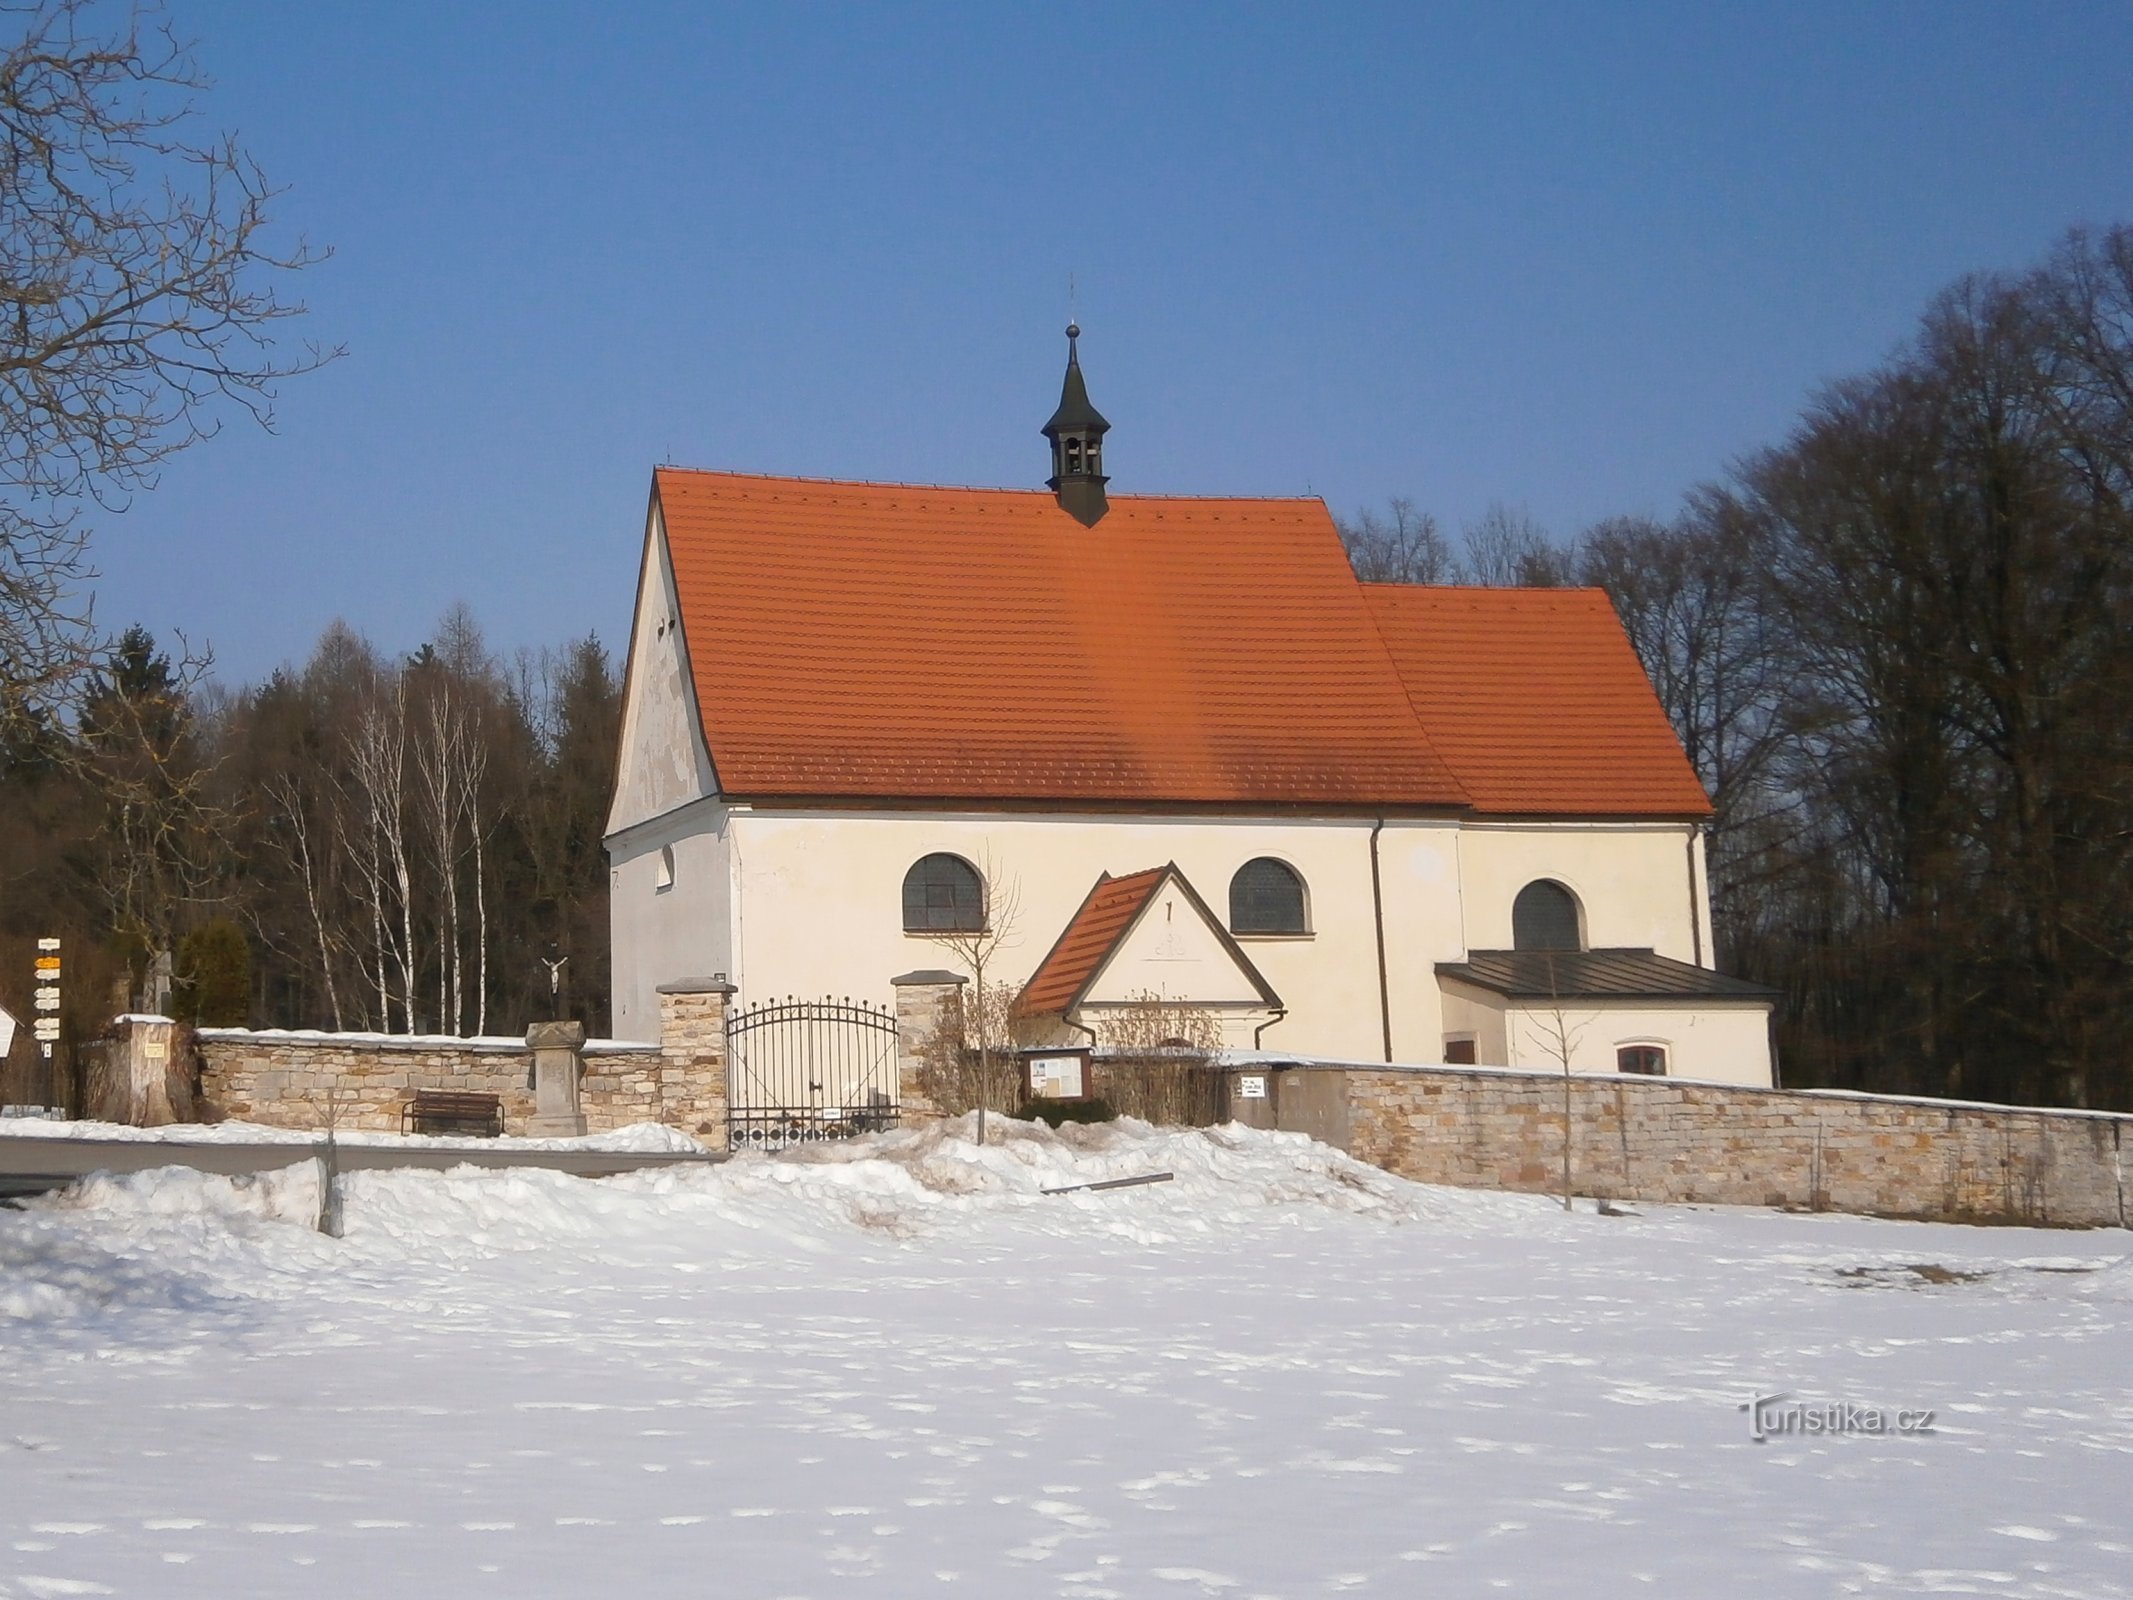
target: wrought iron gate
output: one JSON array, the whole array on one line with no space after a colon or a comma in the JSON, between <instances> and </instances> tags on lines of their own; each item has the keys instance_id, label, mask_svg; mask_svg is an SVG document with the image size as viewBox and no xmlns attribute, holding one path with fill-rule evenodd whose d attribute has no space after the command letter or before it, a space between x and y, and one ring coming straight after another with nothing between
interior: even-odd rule
<instances>
[{"instance_id":1,"label":"wrought iron gate","mask_svg":"<svg viewBox=\"0 0 2133 1600\"><path fill-rule=\"evenodd\" d=\"M731 1014L727 1026L730 1149L780 1149L794 1144L847 1138L892 1126L897 1116L897 1027L892 1011L848 999L766 1001Z\"/></svg>"}]
</instances>

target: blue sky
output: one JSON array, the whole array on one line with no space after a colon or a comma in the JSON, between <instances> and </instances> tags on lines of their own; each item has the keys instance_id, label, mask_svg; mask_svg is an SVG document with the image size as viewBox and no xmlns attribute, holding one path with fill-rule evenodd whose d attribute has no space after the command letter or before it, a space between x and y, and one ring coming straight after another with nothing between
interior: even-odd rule
<instances>
[{"instance_id":1,"label":"blue sky","mask_svg":"<svg viewBox=\"0 0 2133 1600\"><path fill-rule=\"evenodd\" d=\"M2133 220L2133 9L2122 5L1046 6L311 3L169 0L215 81L205 118L240 135L286 194L280 217L335 256L303 278L307 335L348 348L345 360L286 389L274 436L234 422L98 531L100 619L211 641L224 677L246 681L303 654L336 614L393 648L412 648L451 602L467 600L501 647L625 635L650 468L661 461L768 473L1035 486L1047 470L1038 428L1056 399L1071 274L1092 396L1113 423L1106 456L1116 492L1321 494L1338 513L1407 494L1454 526L1502 499L1564 534L1614 512L1670 513L1684 489L1784 434L1815 385L1871 365L1907 334L1928 295L1968 270L2028 264L2069 225Z\"/></svg>"}]
</instances>

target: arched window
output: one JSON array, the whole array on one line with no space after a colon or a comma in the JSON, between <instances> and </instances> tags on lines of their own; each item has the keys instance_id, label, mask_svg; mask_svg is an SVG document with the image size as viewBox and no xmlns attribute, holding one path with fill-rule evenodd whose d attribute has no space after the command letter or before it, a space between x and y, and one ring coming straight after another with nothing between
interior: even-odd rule
<instances>
[{"instance_id":1,"label":"arched window","mask_svg":"<svg viewBox=\"0 0 2133 1600\"><path fill-rule=\"evenodd\" d=\"M958 856L936 852L921 859L909 869L903 884L903 927L906 932L981 932L985 923L983 882L974 868Z\"/></svg>"},{"instance_id":2,"label":"arched window","mask_svg":"<svg viewBox=\"0 0 2133 1600\"><path fill-rule=\"evenodd\" d=\"M1579 908L1575 896L1561 884L1550 880L1535 880L1520 891L1513 904L1513 948L1523 951L1575 951L1583 949Z\"/></svg>"},{"instance_id":3,"label":"arched window","mask_svg":"<svg viewBox=\"0 0 2133 1600\"><path fill-rule=\"evenodd\" d=\"M1303 934L1309 931L1304 883L1296 871L1278 859L1261 857L1248 862L1235 873L1230 888L1230 927L1236 934Z\"/></svg>"}]
</instances>

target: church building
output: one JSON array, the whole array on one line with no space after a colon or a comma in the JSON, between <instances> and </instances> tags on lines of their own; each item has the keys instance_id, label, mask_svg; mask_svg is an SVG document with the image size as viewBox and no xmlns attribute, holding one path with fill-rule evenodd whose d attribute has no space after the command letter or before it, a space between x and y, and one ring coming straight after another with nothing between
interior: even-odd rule
<instances>
[{"instance_id":1,"label":"church building","mask_svg":"<svg viewBox=\"0 0 2133 1600\"><path fill-rule=\"evenodd\" d=\"M1112 494L1105 464L1106 421L1090 402L1072 329L1044 489L944 488L661 468L654 473L629 659L621 759L609 822L616 1035L652 1035L660 984L719 975L749 1001L836 996L887 1006L898 975L953 966L957 936L988 927L1001 934L986 981L1022 985L1021 1015L1065 1041L1100 1034L1106 1018L1156 997L1212 1013L1228 1046L1336 1060L1475 1063L1770 1084L1769 991L1714 971L1701 829L1711 808L1603 592L1360 584L1321 500Z\"/></svg>"}]
</instances>

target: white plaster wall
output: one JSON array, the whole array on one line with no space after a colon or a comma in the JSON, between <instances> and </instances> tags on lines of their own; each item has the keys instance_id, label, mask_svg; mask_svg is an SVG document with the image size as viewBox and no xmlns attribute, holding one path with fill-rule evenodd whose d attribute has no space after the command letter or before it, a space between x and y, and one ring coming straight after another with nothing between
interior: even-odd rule
<instances>
[{"instance_id":1,"label":"white plaster wall","mask_svg":"<svg viewBox=\"0 0 2133 1600\"><path fill-rule=\"evenodd\" d=\"M1465 892L1461 879L1461 827L1454 821L1388 820L1377 842L1386 935L1386 965L1393 1060L1430 1061L1440 1059L1444 1031L1443 996L1435 971L1437 962L1462 960L1467 952L1461 933ZM1377 1012L1375 942L1366 956L1371 964L1371 1008L1361 1048L1348 1054L1358 1059L1384 1059L1384 1029ZM1361 913L1367 919L1370 913L1366 822L1364 837ZM1289 1048L1303 1044L1293 1036L1271 1032L1267 1042Z\"/></svg>"},{"instance_id":2,"label":"white plaster wall","mask_svg":"<svg viewBox=\"0 0 2133 1600\"><path fill-rule=\"evenodd\" d=\"M1691 923L1690 830L1683 824L1467 823L1459 832L1465 950L1512 948L1511 906L1518 891L1536 878L1554 879L1573 891L1583 908L1588 948L1649 948L1683 962L1697 962L1699 935L1709 927L1701 859L1696 870L1695 923ZM1710 965L1708 936L1702 938L1701 965Z\"/></svg>"},{"instance_id":3,"label":"white plaster wall","mask_svg":"<svg viewBox=\"0 0 2133 1600\"><path fill-rule=\"evenodd\" d=\"M769 813L734 808L739 951L733 974L746 1000L777 994L851 994L884 1003L893 997L888 979L903 971L953 965L941 944L901 930L901 884L911 864L932 851L950 851L1019 884L1018 938L996 958L1000 977L1019 983L1033 971L1104 870L1116 876L1175 860L1218 918L1227 919L1230 878L1248 859L1273 854L1298 870L1307 886L1315 931L1305 938L1242 938L1238 942L1292 1011L1266 1035L1266 1045L1376 1060L1382 1055L1366 819L1296 820L840 812ZM1448 884L1413 887L1404 920L1435 929L1434 945L1451 945L1456 937L1456 898ZM1426 1012L1433 1032L1436 1013L1433 982Z\"/></svg>"},{"instance_id":4,"label":"white plaster wall","mask_svg":"<svg viewBox=\"0 0 2133 1600\"><path fill-rule=\"evenodd\" d=\"M1687 828L1676 823L1514 823L1388 821L1379 841L1394 1060L1438 1061L1447 1032L1475 1032L1483 1061L1502 1060L1501 1019L1452 1018L1436 964L1463 960L1471 950L1512 947L1511 906L1519 890L1537 878L1551 878L1570 887L1584 905L1590 945L1648 948L1686 962L1693 959L1698 937L1692 925ZM1373 1015L1367 1055L1382 1056L1382 1031ZM1705 919L1700 864L1696 916ZM1496 1057L1487 1054L1491 1029L1498 1042ZM1284 1047L1299 1044L1293 1036L1282 1037Z\"/></svg>"},{"instance_id":5,"label":"white plaster wall","mask_svg":"<svg viewBox=\"0 0 2133 1600\"><path fill-rule=\"evenodd\" d=\"M1581 1073L1617 1073L1616 1048L1630 1043L1658 1043L1668 1047L1668 1076L1770 1088L1769 1008L1755 1004L1704 1007L1644 1005L1602 1008L1568 1003L1562 1009L1562 1032L1571 1037L1571 1070ZM1482 1063L1535 1068L1561 1068L1554 1008L1528 1005L1505 1008L1508 1061L1481 1056Z\"/></svg>"},{"instance_id":6,"label":"white plaster wall","mask_svg":"<svg viewBox=\"0 0 2133 1600\"><path fill-rule=\"evenodd\" d=\"M1017 983L1032 972L1102 871L1119 875L1175 860L1218 918L1227 919L1230 877L1247 859L1268 854L1290 863L1306 881L1313 928L1309 937L1242 937L1239 942L1289 1008L1289 1017L1266 1031L1266 1045L1355 1059L1383 1057L1372 904L1369 818L1299 819L758 811L737 806L732 814L736 882L734 978L745 995L848 993L886 1003L891 975L950 963L940 943L901 932L901 883L912 862L935 850L952 852L1019 882L1018 940L996 958L999 976ZM1678 825L1500 828L1440 819L1388 821L1379 839L1394 1059L1435 1060L1441 1055L1446 1020L1435 964L1510 943L1510 899L1532 877L1556 876L1586 899L1595 943L1652 947L1686 961L1692 953L1685 830Z\"/></svg>"},{"instance_id":7,"label":"white plaster wall","mask_svg":"<svg viewBox=\"0 0 2133 1600\"><path fill-rule=\"evenodd\" d=\"M1018 883L1021 903L1016 940L996 958L999 978L1018 983L1032 972L1102 871L1120 875L1175 860L1218 918L1227 921L1229 879L1246 860L1270 854L1291 864L1305 880L1313 930L1307 937L1239 937L1242 947L1290 1009L1265 1035L1265 1045L1358 1060L1385 1055L1372 910L1371 818L1235 818L730 809L714 799L684 804L611 837L616 1032L645 1033L656 1027L656 984L725 970L746 997L837 994L891 1004L893 974L953 964L941 944L901 931L901 882L911 864L930 851L951 851ZM1435 964L1511 943L1511 900L1534 877L1557 878L1581 897L1592 945L1649 947L1681 960L1695 959L1686 829L1678 824L1492 824L1443 819L1388 820L1378 837L1393 1059L1439 1060L1446 1031L1481 1032L1480 1059L1501 1061L1517 1047L1491 1024L1451 1016ZM660 845L676 849L677 883L665 893L655 890ZM1127 987L1163 988L1145 974L1120 978Z\"/></svg>"},{"instance_id":8,"label":"white plaster wall","mask_svg":"<svg viewBox=\"0 0 2133 1600\"><path fill-rule=\"evenodd\" d=\"M680 621L680 611L662 527L655 506L648 529L629 654L619 768L606 832L612 835L715 793L715 780L701 731Z\"/></svg>"},{"instance_id":9,"label":"white plaster wall","mask_svg":"<svg viewBox=\"0 0 2133 1600\"><path fill-rule=\"evenodd\" d=\"M659 1038L658 984L688 978L700 978L734 970L731 831L726 810L715 801L704 801L656 818L609 839L611 952L615 1037L653 1041ZM671 888L659 888L663 848L673 851L674 873Z\"/></svg>"},{"instance_id":10,"label":"white plaster wall","mask_svg":"<svg viewBox=\"0 0 2133 1600\"><path fill-rule=\"evenodd\" d=\"M1503 998L1451 981L1443 981L1443 1030L1445 1035L1462 1033L1474 1036L1476 1064L1509 1065L1509 1049ZM1442 1053L1432 1052L1414 1059L1436 1061L1444 1059Z\"/></svg>"}]
</instances>

